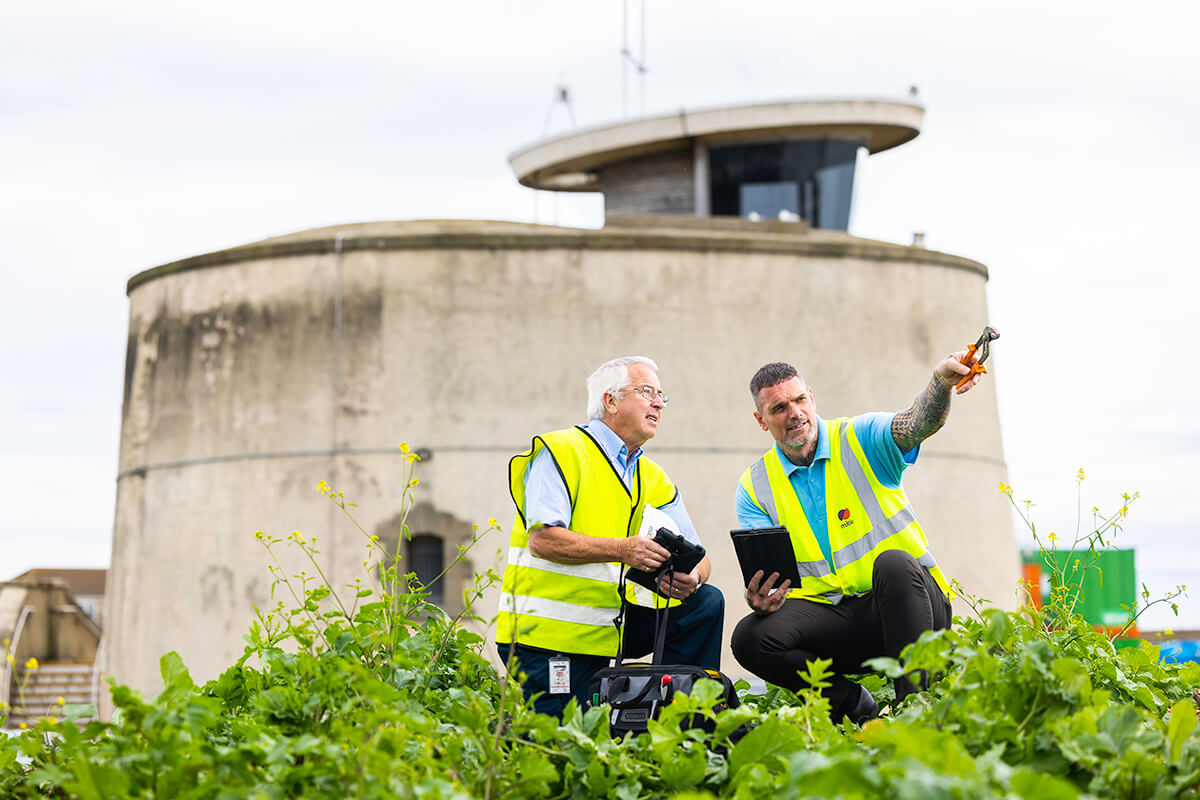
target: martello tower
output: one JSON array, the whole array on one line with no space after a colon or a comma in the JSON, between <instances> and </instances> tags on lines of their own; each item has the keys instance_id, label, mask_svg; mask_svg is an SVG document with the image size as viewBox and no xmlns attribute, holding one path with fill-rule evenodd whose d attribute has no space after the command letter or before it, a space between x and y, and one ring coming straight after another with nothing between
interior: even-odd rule
<instances>
[{"instance_id":1,"label":"martello tower","mask_svg":"<svg viewBox=\"0 0 1200 800\"><path fill-rule=\"evenodd\" d=\"M324 479L356 503L359 521L386 540L397 540L402 439L424 452L412 542L397 545L419 573L449 562L476 522L513 517L505 464L535 433L585 421L585 375L607 358L636 352L654 358L672 402L648 451L678 483L714 562L714 580L728 597L727 632L744 612L740 576L729 541L737 477L771 442L752 420L748 378L765 361L788 360L804 372L825 417L904 408L924 385L936 358L975 339L986 320L986 267L964 257L848 235L854 181L870 170L865 155L900 145L918 135L924 109L908 101L821 100L686 111L569 133L519 150L509 158L519 182L545 190L604 192L607 224L598 230L476 220L374 222L308 230L154 267L129 280L130 326L105 652L107 673L142 689L156 689L160 653L178 649L198 679L209 677L238 657L253 602L266 602L270 578L254 530L318 536L326 573L340 586L362 572L363 541L314 486ZM992 380L955 403L949 425L926 443L905 484L941 566L970 590L1012 607L1019 566L1008 510L994 489L1006 477ZM472 570L503 562L508 538L495 536L474 548L470 562L450 575L441 601L453 610ZM479 609L492 615L494 596Z\"/></svg>"}]
</instances>

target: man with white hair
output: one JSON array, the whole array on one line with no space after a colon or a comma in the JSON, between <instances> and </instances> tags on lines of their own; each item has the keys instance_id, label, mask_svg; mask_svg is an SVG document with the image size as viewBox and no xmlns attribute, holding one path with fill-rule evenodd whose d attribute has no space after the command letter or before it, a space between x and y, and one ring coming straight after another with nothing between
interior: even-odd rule
<instances>
[{"instance_id":1,"label":"man with white hair","mask_svg":"<svg viewBox=\"0 0 1200 800\"><path fill-rule=\"evenodd\" d=\"M584 702L591 677L622 649L624 655L639 656L652 651L656 607L671 606L663 660L718 670L725 602L720 591L706 583L712 567L706 555L693 570L665 575L656 593L638 593L623 579L626 566L653 572L666 562L671 553L648 536L639 535L644 520L658 519L689 541L699 545L699 538L677 489L662 468L644 455L641 446L655 435L669 399L658 381L656 364L648 358L633 356L607 361L588 378L588 423L534 437L531 448L509 461L510 487L517 510L501 592L496 639L500 655L518 674L525 673L524 696L540 694L535 709L559 717L572 696ZM624 601L623 642L619 642L615 623Z\"/></svg>"}]
</instances>

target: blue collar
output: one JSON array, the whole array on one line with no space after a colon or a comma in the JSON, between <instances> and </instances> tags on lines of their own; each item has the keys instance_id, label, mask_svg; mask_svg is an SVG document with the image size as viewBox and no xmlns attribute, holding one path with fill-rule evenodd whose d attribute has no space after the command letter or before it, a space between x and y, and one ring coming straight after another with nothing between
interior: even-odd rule
<instances>
[{"instance_id":1,"label":"blue collar","mask_svg":"<svg viewBox=\"0 0 1200 800\"><path fill-rule=\"evenodd\" d=\"M641 446L630 454L627 447L617 434L605 423L597 418L593 418L583 427L600 446L609 460L623 469L627 469L631 465L643 454Z\"/></svg>"},{"instance_id":2,"label":"blue collar","mask_svg":"<svg viewBox=\"0 0 1200 800\"><path fill-rule=\"evenodd\" d=\"M818 442L813 461L813 465L822 460L826 460L830 458L831 451L826 421L817 416ZM785 472L789 477L798 470L807 469L790 461L777 442L775 448L778 458Z\"/></svg>"}]
</instances>

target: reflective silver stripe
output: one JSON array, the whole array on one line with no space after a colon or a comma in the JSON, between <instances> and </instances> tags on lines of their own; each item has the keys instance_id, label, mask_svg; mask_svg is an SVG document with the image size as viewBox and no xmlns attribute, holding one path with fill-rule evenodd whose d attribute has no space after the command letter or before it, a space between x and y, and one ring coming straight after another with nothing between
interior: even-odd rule
<instances>
[{"instance_id":1,"label":"reflective silver stripe","mask_svg":"<svg viewBox=\"0 0 1200 800\"><path fill-rule=\"evenodd\" d=\"M771 489L766 466L766 455L752 465L750 470L751 482L760 505L766 512L774 525L779 526L780 522L774 497ZM824 559L819 561L797 561L797 571L802 580L804 577L821 578L832 574L828 564Z\"/></svg>"},{"instance_id":2,"label":"reflective silver stripe","mask_svg":"<svg viewBox=\"0 0 1200 800\"><path fill-rule=\"evenodd\" d=\"M830 591L819 596L829 601L833 606L838 604L846 597L842 593Z\"/></svg>"},{"instance_id":3,"label":"reflective silver stripe","mask_svg":"<svg viewBox=\"0 0 1200 800\"><path fill-rule=\"evenodd\" d=\"M797 567L798 573L801 578L808 577L821 578L830 574L829 564L824 560L819 561L797 562Z\"/></svg>"},{"instance_id":4,"label":"reflective silver stripe","mask_svg":"<svg viewBox=\"0 0 1200 800\"><path fill-rule=\"evenodd\" d=\"M677 607L680 601L676 600L672 600L640 585L632 582L626 584L628 588L632 590L634 595L634 604L642 608L657 609L666 608L670 603L672 608Z\"/></svg>"},{"instance_id":5,"label":"reflective silver stripe","mask_svg":"<svg viewBox=\"0 0 1200 800\"><path fill-rule=\"evenodd\" d=\"M514 595L510 593L500 594L499 611L521 616L529 616L585 625L611 627L618 609L598 608L522 595Z\"/></svg>"},{"instance_id":6,"label":"reflective silver stripe","mask_svg":"<svg viewBox=\"0 0 1200 800\"><path fill-rule=\"evenodd\" d=\"M750 469L750 478L758 503L768 515L773 526L779 526L779 518L769 480L764 456L754 463Z\"/></svg>"},{"instance_id":7,"label":"reflective silver stripe","mask_svg":"<svg viewBox=\"0 0 1200 800\"><path fill-rule=\"evenodd\" d=\"M841 457L841 465L867 514L872 529L861 538L846 545L832 555L836 569L841 569L863 557L887 538L899 532L915 520L911 507L907 506L889 518L885 517L881 506L861 465L853 453L848 438L849 422L841 424L839 434Z\"/></svg>"},{"instance_id":8,"label":"reflective silver stripe","mask_svg":"<svg viewBox=\"0 0 1200 800\"><path fill-rule=\"evenodd\" d=\"M774 497L771 489L766 466L766 455L752 465L750 472L751 482L760 505L766 512L775 526L780 524ZM797 561L797 571L802 580L804 577L821 578L832 574L828 564L824 559L819 561Z\"/></svg>"},{"instance_id":9,"label":"reflective silver stripe","mask_svg":"<svg viewBox=\"0 0 1200 800\"><path fill-rule=\"evenodd\" d=\"M928 569L932 569L937 567L936 561L930 552L926 550L926 553L916 560L918 564Z\"/></svg>"},{"instance_id":10,"label":"reflective silver stripe","mask_svg":"<svg viewBox=\"0 0 1200 800\"><path fill-rule=\"evenodd\" d=\"M582 578L610 583L615 585L619 583L621 566L615 563L565 564L540 558L534 555L527 547L510 546L508 553L508 564L516 567L530 568L571 577Z\"/></svg>"},{"instance_id":11,"label":"reflective silver stripe","mask_svg":"<svg viewBox=\"0 0 1200 800\"><path fill-rule=\"evenodd\" d=\"M891 517L880 522L871 518L872 530L859 539L846 545L834 554L834 564L840 569L864 556L886 539L902 530L915 519L910 506L906 507ZM882 517L882 512L876 500L873 507L880 509L879 516ZM868 508L872 504L864 503ZM868 509L868 517L872 516Z\"/></svg>"}]
</instances>

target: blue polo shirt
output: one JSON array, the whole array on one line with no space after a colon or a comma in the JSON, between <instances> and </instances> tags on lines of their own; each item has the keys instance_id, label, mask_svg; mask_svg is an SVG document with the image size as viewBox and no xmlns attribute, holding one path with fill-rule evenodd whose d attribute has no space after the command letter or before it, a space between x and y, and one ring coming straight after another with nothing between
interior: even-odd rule
<instances>
[{"instance_id":1,"label":"blue polo shirt","mask_svg":"<svg viewBox=\"0 0 1200 800\"><path fill-rule=\"evenodd\" d=\"M833 569L832 554L828 531L825 497L825 467L830 457L831 449L826 421L817 417L818 439L816 452L811 467L793 465L776 442L775 450L824 556ZM919 445L905 454L901 453L891 434L891 427L895 412L875 412L853 418L854 430L871 467L881 484L889 488L899 488L907 467L915 463L919 454ZM739 481L736 496L736 513L740 528L761 528L774 527L770 517L754 503Z\"/></svg>"},{"instance_id":2,"label":"blue polo shirt","mask_svg":"<svg viewBox=\"0 0 1200 800\"><path fill-rule=\"evenodd\" d=\"M539 521L542 525L568 528L571 515L571 504L567 487L548 453L542 449L527 467L525 474L525 520ZM641 446L631 453L618 435L599 419L593 418L583 427L599 445L622 479L627 489L631 489L638 459L644 454ZM702 544L679 493L672 502L661 508L676 524L676 529L682 537L695 544Z\"/></svg>"}]
</instances>

